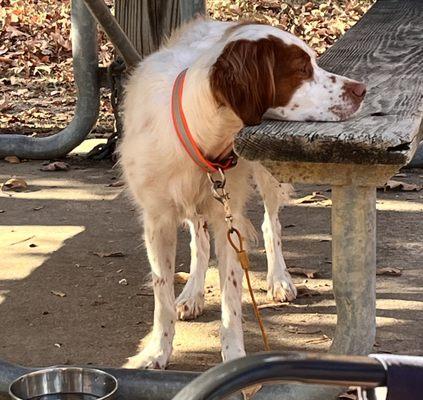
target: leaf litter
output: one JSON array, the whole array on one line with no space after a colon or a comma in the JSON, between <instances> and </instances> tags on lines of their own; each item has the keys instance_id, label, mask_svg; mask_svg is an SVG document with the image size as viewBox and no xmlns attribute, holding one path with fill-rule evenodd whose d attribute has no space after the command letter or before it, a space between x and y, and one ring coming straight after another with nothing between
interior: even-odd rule
<instances>
[{"instance_id":1,"label":"leaf litter","mask_svg":"<svg viewBox=\"0 0 423 400\"><path fill-rule=\"evenodd\" d=\"M71 51L70 18L71 0L63 0L59 2L54 0L0 0L0 85L2 89L0 96L0 133L19 133L37 136L48 136L68 125L73 114L76 98L76 91L73 81ZM250 20L270 24L286 30L300 37L321 54L352 26L356 23L374 2L374 0L353 0L342 2L335 0L301 1L287 0L283 1L271 0L207 0L207 11L210 17L223 21ZM113 115L108 92L102 89L100 112L100 119L91 136L100 137L113 131ZM104 33L99 28L99 66L106 67L113 61L114 51ZM113 6L113 1L105 0L109 6Z\"/></svg>"}]
</instances>

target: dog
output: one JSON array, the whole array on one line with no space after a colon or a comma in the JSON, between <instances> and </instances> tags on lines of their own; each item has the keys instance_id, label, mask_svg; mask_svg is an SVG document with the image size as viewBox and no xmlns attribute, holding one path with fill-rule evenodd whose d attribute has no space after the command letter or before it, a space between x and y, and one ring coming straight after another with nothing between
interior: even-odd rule
<instances>
[{"instance_id":1,"label":"dog","mask_svg":"<svg viewBox=\"0 0 423 400\"><path fill-rule=\"evenodd\" d=\"M124 104L124 135L119 149L123 174L131 195L139 210L144 228L144 238L151 267L155 302L154 321L151 339L145 348L130 360L132 367L165 369L171 355L177 317L188 319L197 316L202 310L204 279L210 249L208 227L212 229L219 268L222 315L220 335L223 361L245 356L242 322L241 298L243 273L236 254L226 240L227 229L223 207L212 197L207 172L211 173L216 165L223 166L231 157L234 136L245 125L258 124L264 118L303 121L343 121L359 110L366 92L365 84L323 70L316 64L316 54L302 41L289 33L268 25L214 21L198 19L174 33L164 46L143 60L128 79ZM280 225L278 219L280 200L279 190L287 192L289 187L280 188L273 178L257 163L239 159L237 165L225 171L234 225L248 239L252 233L251 224L243 213L250 190L249 177L254 176L264 200L266 212L263 227L269 264L268 269L269 296L281 300L295 297L295 287L287 272L280 248ZM192 238L191 278L175 304L174 281L177 229L183 221L189 221Z\"/></svg>"}]
</instances>

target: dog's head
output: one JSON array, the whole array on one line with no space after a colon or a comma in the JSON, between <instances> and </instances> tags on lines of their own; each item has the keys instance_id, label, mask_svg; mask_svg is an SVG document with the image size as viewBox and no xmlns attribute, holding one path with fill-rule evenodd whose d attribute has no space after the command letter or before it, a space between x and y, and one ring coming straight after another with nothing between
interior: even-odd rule
<instances>
[{"instance_id":1,"label":"dog's head","mask_svg":"<svg viewBox=\"0 0 423 400\"><path fill-rule=\"evenodd\" d=\"M221 105L230 107L246 125L258 124L263 116L275 119L297 121L343 121L359 110L366 92L365 84L325 71L316 64L316 53L302 41L289 33L270 26L253 24L241 24L230 27L224 38L223 48L211 68L209 77L211 90L216 101Z\"/></svg>"}]
</instances>

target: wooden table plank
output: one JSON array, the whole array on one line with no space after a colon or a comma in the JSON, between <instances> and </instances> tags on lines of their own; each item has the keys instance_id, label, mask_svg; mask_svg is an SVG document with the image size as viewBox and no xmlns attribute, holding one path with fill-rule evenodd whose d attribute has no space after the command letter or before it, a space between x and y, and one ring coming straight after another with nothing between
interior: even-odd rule
<instances>
[{"instance_id":1,"label":"wooden table plank","mask_svg":"<svg viewBox=\"0 0 423 400\"><path fill-rule=\"evenodd\" d=\"M423 0L379 0L360 21L320 58L319 65L332 72L365 81L368 86L368 92L362 109L358 115L349 121L341 122L296 122L264 121L259 125L244 128L236 138L235 151L244 158L255 160L265 159L269 160L374 164L404 164L410 160L423 133Z\"/></svg>"}]
</instances>

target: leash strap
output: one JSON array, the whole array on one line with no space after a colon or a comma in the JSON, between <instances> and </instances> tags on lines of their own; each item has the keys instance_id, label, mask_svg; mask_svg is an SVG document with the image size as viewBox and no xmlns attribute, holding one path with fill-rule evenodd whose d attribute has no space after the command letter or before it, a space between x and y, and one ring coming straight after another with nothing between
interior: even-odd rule
<instances>
[{"instance_id":1,"label":"leash strap","mask_svg":"<svg viewBox=\"0 0 423 400\"><path fill-rule=\"evenodd\" d=\"M249 270L250 264L248 254L243 248L243 242L242 237L240 233L236 228L232 228L232 231L228 229L227 234L227 238L230 244L237 254L240 264L245 273L247 285L252 302L254 312L260 329L265 350L270 352L270 348L266 331L256 302L252 286L250 279ZM231 236L231 235L235 233L238 240L239 246L236 245Z\"/></svg>"},{"instance_id":2,"label":"leash strap","mask_svg":"<svg viewBox=\"0 0 423 400\"><path fill-rule=\"evenodd\" d=\"M230 156L224 160L219 162L211 161L207 160L204 156L193 138L186 120L182 105L183 90L187 69L186 69L179 74L174 83L171 102L171 111L173 124L179 140L190 157L203 171L210 173L216 172L220 169L225 170L229 169L235 166L237 162L237 156L232 152Z\"/></svg>"},{"instance_id":3,"label":"leash strap","mask_svg":"<svg viewBox=\"0 0 423 400\"><path fill-rule=\"evenodd\" d=\"M223 170L219 169L220 177L218 178L213 178L212 174L208 172L208 177L212 185L211 189L214 198L222 204L225 214L225 220L227 224L227 240L236 253L240 264L245 273L246 280L254 311L261 333L265 350L270 351L267 335L255 298L249 274L249 268L250 264L247 251L243 248L243 239L241 233L233 225L233 218L229 202L230 197L225 188L226 178ZM237 238L238 246L234 241L232 237L235 234Z\"/></svg>"}]
</instances>

